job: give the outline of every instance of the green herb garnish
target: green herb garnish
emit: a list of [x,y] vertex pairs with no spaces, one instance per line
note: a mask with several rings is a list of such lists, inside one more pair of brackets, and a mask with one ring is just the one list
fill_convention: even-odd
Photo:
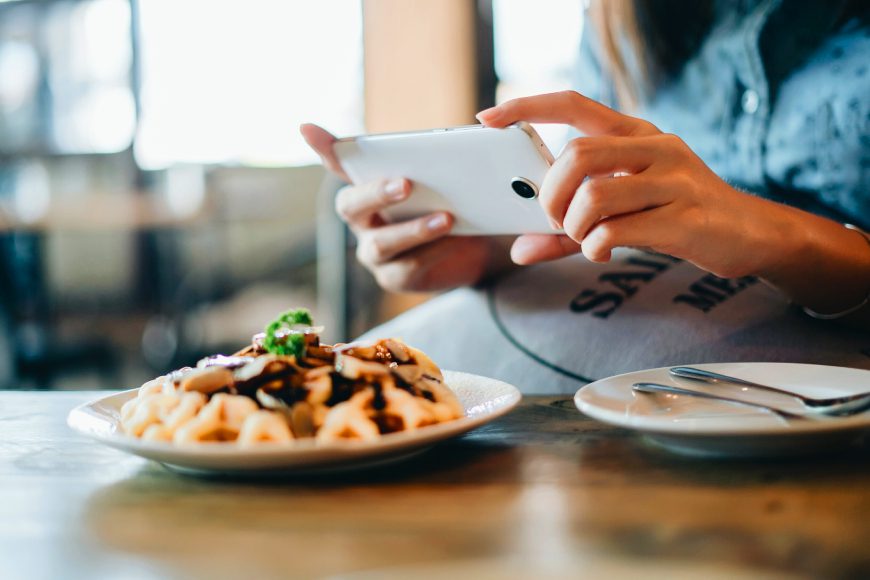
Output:
[[266,326],[263,345],[266,351],[278,355],[293,355],[298,359],[304,355],[305,342],[304,333],[290,333],[276,338],[277,331],[284,330],[291,331],[294,326],[299,325],[312,326],[313,320],[308,310],[303,308],[286,311]]

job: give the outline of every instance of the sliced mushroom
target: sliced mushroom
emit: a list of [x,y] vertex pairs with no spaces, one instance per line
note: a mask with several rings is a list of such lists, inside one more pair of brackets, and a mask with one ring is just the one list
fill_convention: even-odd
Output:
[[390,368],[391,372],[407,385],[413,385],[423,377],[423,371],[420,366],[413,364],[406,364],[402,365],[398,365]]
[[375,360],[378,353],[378,343],[367,341],[358,341],[337,346],[333,349],[337,356],[340,354],[345,355],[349,355],[362,360],[371,361]]
[[256,358],[246,365],[235,370],[234,375],[237,389],[246,393],[252,393],[259,388],[278,389],[286,385],[294,383],[294,377],[302,371],[295,363],[295,358],[277,355],[265,355]]
[[234,383],[233,372],[224,367],[216,366],[198,369],[193,369],[182,376],[178,383],[178,388],[182,391],[193,391],[202,393],[208,395],[224,389],[232,390]]
[[306,352],[307,357],[320,359],[325,361],[332,362],[334,359],[333,347],[326,345],[318,345],[316,346],[311,346],[307,347]]
[[343,352],[336,353],[335,368],[336,371],[346,378],[351,379],[358,379],[364,377],[373,377],[387,375],[389,374],[389,368],[385,365],[360,359],[353,356],[348,355]]
[[194,370],[192,367],[183,367],[173,371],[166,375],[166,380],[170,382],[177,387],[183,378],[188,374]]
[[303,357],[299,362],[303,367],[316,368],[326,367],[327,368],[332,368],[332,364],[331,361],[327,361],[319,358],[309,357]]
[[279,397],[275,396],[274,391],[271,391],[261,388],[256,391],[255,396],[258,403],[264,408],[272,410],[281,411],[286,410],[288,413],[291,407]]
[[322,332],[323,327],[318,327],[316,328],[310,328],[303,331],[304,338],[306,350],[313,347],[319,347],[320,343],[319,332]]
[[329,366],[322,366],[305,370],[302,377],[306,380],[330,374],[333,369]]
[[413,361],[423,369],[424,374],[426,374],[441,382],[444,380],[441,371],[431,358],[421,351],[413,347],[407,346],[408,349],[411,354]]
[[387,339],[383,341],[383,345],[387,348],[393,360],[399,363],[406,363],[411,361],[411,354],[409,351],[407,346],[397,339]]

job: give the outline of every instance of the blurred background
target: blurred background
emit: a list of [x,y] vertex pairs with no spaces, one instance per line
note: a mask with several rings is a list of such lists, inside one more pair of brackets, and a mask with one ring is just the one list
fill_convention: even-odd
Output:
[[[474,123],[474,112],[511,97],[569,88],[583,22],[582,0],[173,0],[0,0],[0,388],[88,389],[134,387],[155,374],[194,362],[205,354],[236,351],[281,310],[308,305],[329,341],[345,341],[429,297],[384,294],[353,260],[353,239],[333,214],[333,196],[341,184],[324,172],[299,135],[298,124],[315,121],[340,136]],[[555,151],[561,147],[561,129],[538,128]]]

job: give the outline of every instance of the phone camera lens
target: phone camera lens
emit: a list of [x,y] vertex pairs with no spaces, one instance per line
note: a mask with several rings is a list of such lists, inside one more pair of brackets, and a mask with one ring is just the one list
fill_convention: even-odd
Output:
[[532,199],[536,197],[538,193],[537,188],[534,183],[523,177],[516,177],[511,180],[511,187],[516,194],[525,199]]

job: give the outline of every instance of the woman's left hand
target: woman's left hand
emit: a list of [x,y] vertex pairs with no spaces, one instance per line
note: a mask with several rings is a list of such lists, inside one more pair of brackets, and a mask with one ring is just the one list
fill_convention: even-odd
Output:
[[717,275],[728,278],[759,273],[769,260],[776,260],[777,247],[799,224],[793,209],[735,190],[720,178],[677,136],[660,132],[652,123],[622,114],[572,91],[515,99],[480,113],[477,118],[487,126],[502,127],[520,121],[569,124],[587,135],[570,141],[553,164],[540,188],[539,200],[555,228],[563,228],[566,235],[523,235],[514,242],[511,254],[516,263],[527,264],[554,259],[580,251],[593,262],[608,262],[613,249],[620,246],[642,247],[681,258]]

